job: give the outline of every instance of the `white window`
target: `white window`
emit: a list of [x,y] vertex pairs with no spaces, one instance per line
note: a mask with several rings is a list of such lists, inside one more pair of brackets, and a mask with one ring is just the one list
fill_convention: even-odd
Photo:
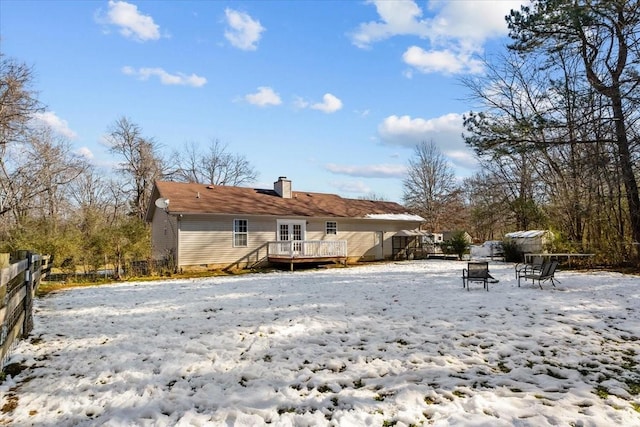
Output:
[[244,219],[234,219],[233,230],[233,247],[248,247],[248,220]]
[[330,235],[337,235],[337,222],[335,221],[327,221],[326,224],[326,229],[325,234]]
[[279,223],[279,236],[278,240],[287,241],[289,240],[289,225],[285,223],[281,223],[280,225]]

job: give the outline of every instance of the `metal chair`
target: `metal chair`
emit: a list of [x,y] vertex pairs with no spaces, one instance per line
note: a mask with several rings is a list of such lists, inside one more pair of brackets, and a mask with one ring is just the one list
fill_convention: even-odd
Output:
[[544,262],[539,270],[532,271],[528,273],[519,275],[518,278],[518,285],[520,288],[520,282],[521,278],[527,279],[531,279],[535,285],[536,280],[538,281],[538,285],[542,290],[542,282],[550,281],[555,288],[555,281],[558,281],[554,277],[555,272],[558,265],[558,260],[553,260]]
[[470,282],[482,282],[484,289],[489,290],[488,280],[492,278],[489,273],[488,262],[469,262],[467,268],[463,270],[463,288],[467,288],[468,291]]

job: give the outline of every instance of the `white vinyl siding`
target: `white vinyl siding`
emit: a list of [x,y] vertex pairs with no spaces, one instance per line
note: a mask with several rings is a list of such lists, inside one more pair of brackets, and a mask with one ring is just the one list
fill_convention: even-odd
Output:
[[181,266],[214,265],[218,267],[224,267],[243,260],[249,256],[254,263],[258,257],[266,257],[266,243],[275,240],[275,219],[255,217],[248,217],[248,232],[250,236],[247,247],[234,247],[233,221],[235,217],[226,215],[213,215],[209,216],[203,215],[185,217],[180,221],[180,254],[179,261]]
[[[267,257],[267,243],[277,240],[278,218],[274,217],[247,216],[248,247],[233,247],[233,220],[238,218],[232,215],[185,215],[179,222],[180,231],[178,235],[180,247],[178,259],[180,266],[194,266],[205,265],[220,268],[233,265],[249,265]],[[405,229],[414,229],[420,226],[418,222],[379,220],[340,219],[340,228],[337,235],[329,235],[325,234],[327,218],[314,218],[308,219],[292,218],[293,221],[306,221],[304,240],[346,240],[349,259],[375,260],[377,256],[375,232],[383,232],[383,249],[385,258],[391,257],[392,247],[391,239],[395,232]]]
[[[392,255],[392,236],[397,232],[404,229],[414,229],[419,226],[419,222],[409,223],[403,221],[383,220],[368,220],[346,219],[340,221],[340,228],[338,239],[347,241],[348,254],[349,258],[357,258],[368,261],[383,258],[390,258]],[[382,252],[380,252],[376,246],[378,242],[377,233],[382,232]]]

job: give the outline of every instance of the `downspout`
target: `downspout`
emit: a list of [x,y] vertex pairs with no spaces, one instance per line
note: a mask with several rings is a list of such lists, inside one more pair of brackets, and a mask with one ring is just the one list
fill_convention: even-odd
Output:
[[[179,244],[180,217],[183,215],[177,214],[170,214],[167,209],[163,209],[167,217],[166,221],[167,221],[172,234],[171,251],[172,256],[175,263],[175,272],[177,272],[179,268],[179,249],[178,242]],[[175,218],[175,228],[171,218],[173,217]]]
[[182,216],[181,214],[177,214],[179,215],[175,215],[176,220],[175,241],[174,247],[175,249],[175,254],[174,254],[176,266],[176,271],[180,271],[180,249],[179,244],[180,224]]

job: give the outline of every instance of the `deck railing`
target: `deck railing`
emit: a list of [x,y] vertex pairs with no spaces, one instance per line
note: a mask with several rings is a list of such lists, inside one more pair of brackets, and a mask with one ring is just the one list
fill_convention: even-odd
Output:
[[293,258],[318,258],[347,257],[347,242],[343,240],[328,241],[324,240],[293,240],[291,241],[281,241],[269,242],[268,247],[268,256],[272,257]]

